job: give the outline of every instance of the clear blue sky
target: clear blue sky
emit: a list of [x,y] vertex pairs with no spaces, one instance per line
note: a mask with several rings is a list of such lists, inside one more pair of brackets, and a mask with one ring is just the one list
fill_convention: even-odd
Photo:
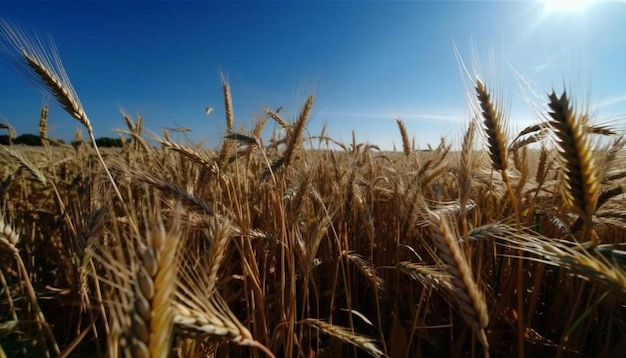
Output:
[[[588,95],[599,121],[626,114],[626,2],[594,3],[579,11],[548,11],[544,3],[535,1],[275,2],[144,1],[140,2],[79,1],[0,2],[0,15],[29,31],[33,26],[39,34],[52,34],[70,78],[96,130],[96,136],[115,136],[113,128],[126,128],[119,110],[143,117],[146,128],[160,134],[162,127],[188,126],[194,130],[187,134],[195,141],[214,146],[224,132],[223,98],[221,93],[220,72],[228,79],[232,88],[236,125],[250,127],[254,117],[262,114],[262,108],[284,106],[286,118],[293,119],[309,93],[316,92],[318,100],[309,126],[310,134],[318,134],[325,121],[331,137],[349,142],[353,128],[359,139],[391,149],[392,142],[401,143],[394,117],[401,116],[420,147],[438,143],[440,135],[458,143],[470,114],[465,97],[468,83],[455,58],[455,45],[471,72],[473,63],[489,84],[496,85],[510,112],[512,126],[521,128],[537,120],[525,99],[535,90],[542,96],[553,88],[561,91],[564,81],[584,103]],[[18,73],[0,65],[0,122],[7,120],[21,133],[36,133],[41,105],[49,102],[51,135],[70,140],[78,123]],[[545,96],[531,99],[539,106],[545,101]],[[203,112],[208,105],[216,109],[208,116]],[[480,60],[472,61],[474,49]]]

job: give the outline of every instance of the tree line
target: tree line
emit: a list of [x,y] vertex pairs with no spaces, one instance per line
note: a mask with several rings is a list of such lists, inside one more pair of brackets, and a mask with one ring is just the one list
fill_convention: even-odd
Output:
[[[22,134],[11,140],[10,135],[0,135],[0,145],[20,144],[30,146],[41,146],[42,144],[40,136],[32,134]],[[96,139],[96,144],[100,147],[104,148],[111,147],[122,147],[122,139],[119,138],[101,137]],[[65,144],[65,141],[58,139],[54,139],[56,140],[51,140],[51,144]]]

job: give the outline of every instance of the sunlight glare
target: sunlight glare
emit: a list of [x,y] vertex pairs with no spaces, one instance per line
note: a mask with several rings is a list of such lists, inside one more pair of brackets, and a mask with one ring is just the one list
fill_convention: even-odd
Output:
[[560,12],[581,12],[585,10],[598,1],[599,0],[544,0],[544,9],[547,13]]

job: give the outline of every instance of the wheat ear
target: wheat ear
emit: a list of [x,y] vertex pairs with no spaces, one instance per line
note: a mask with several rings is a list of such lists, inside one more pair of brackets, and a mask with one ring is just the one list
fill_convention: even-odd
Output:
[[467,206],[472,190],[473,152],[474,138],[476,130],[476,120],[471,120],[464,136],[457,174],[457,179],[459,190],[459,216],[462,220],[463,234],[465,240],[468,240],[468,231],[469,233],[467,218]]
[[486,87],[480,79],[477,79],[475,88],[483,119],[484,119],[485,131],[487,135],[487,139],[489,146],[489,151],[492,161],[494,169],[503,171],[508,168],[506,136],[503,127],[503,115],[501,109],[495,106],[491,99]]
[[474,279],[469,265],[465,257],[460,248],[456,237],[451,230],[447,222],[441,216],[431,212],[429,214],[433,239],[441,255],[441,259],[445,265],[447,272],[451,275],[452,294],[459,306],[459,312],[461,316],[472,329],[483,346],[485,357],[489,357],[489,345],[485,331],[489,320],[485,298],[479,290],[477,285]]
[[288,167],[300,141],[303,132],[311,110],[312,108],[315,96],[312,93],[307,99],[290,134],[290,137],[287,143],[287,147],[283,156],[282,164],[284,167]]
[[401,135],[403,147],[404,156],[409,157],[411,153],[412,149],[407,130],[405,125],[401,118],[397,117],[396,120]]
[[553,120],[551,124],[557,137],[560,149],[559,153],[564,165],[564,172],[566,179],[564,197],[568,205],[572,210],[583,218],[584,222],[583,240],[590,237],[593,245],[597,245],[597,237],[593,229],[592,217],[595,213],[598,204],[599,188],[599,181],[597,177],[593,153],[586,134],[584,116],[580,117],[576,116],[565,91],[559,98],[554,91],[549,96],[549,115]]
[[274,172],[280,168],[287,168],[292,161],[298,148],[311,110],[314,102],[314,95],[312,94],[307,99],[294,125],[287,132],[287,136],[286,141],[287,145],[282,157],[273,162],[266,170],[262,176],[263,180],[267,179],[270,175],[273,177]]
[[8,132],[10,141],[11,141],[17,138],[17,134],[15,130],[9,123],[5,121],[4,123],[0,123],[0,129],[6,129]]
[[[232,132],[234,129],[234,120],[233,107],[231,93],[229,84],[223,78],[223,92],[225,109],[226,125],[226,129],[228,133]],[[228,158],[230,154],[232,144],[228,139],[223,142],[222,150],[220,154],[220,163],[225,163]]]
[[19,235],[12,227],[12,226],[5,222],[4,215],[0,212],[0,249],[6,250],[8,252],[13,255],[17,255],[18,251],[16,247],[20,239]]
[[44,184],[48,183],[46,177],[40,169],[29,160],[21,153],[4,146],[0,146],[0,153],[5,153],[14,159],[19,162],[19,164],[28,170],[40,183]]
[[193,161],[198,164],[207,169],[211,169],[213,167],[214,163],[210,160],[202,153],[185,146],[183,146],[166,138],[156,136],[152,139],[161,144],[165,147],[170,149]]
[[283,129],[287,130],[291,129],[289,123],[282,118],[278,113],[278,112],[273,111],[268,108],[267,108],[263,111],[280,125]]
[[616,261],[610,258],[614,251],[621,254],[621,250],[608,249],[601,252],[599,248],[587,250],[578,244],[535,235],[509,235],[503,237],[505,241],[509,242],[511,246],[521,249],[539,257],[537,258],[528,258],[533,260],[568,270],[576,274],[576,276],[590,281],[595,281],[620,292],[626,295],[626,271],[623,265]]
[[144,294],[143,298],[147,299],[150,305],[150,316],[142,315],[144,322],[149,322],[149,338],[148,349],[152,358],[159,357],[165,358],[169,356],[174,323],[174,313],[171,303],[175,297],[178,268],[177,252],[181,236],[180,217],[180,208],[175,214],[175,219],[170,229],[167,233],[158,215],[157,225],[147,246],[140,252],[143,269],[151,276],[147,279],[153,281],[154,291],[151,297]]
[[351,332],[345,328],[316,319],[312,318],[307,318],[299,322],[315,328],[324,333],[339,339],[340,340],[351,344],[362,349],[370,355],[378,358],[387,356],[376,346],[376,342],[374,339]]
[[[179,244],[182,236],[180,221],[182,210],[177,204],[169,230],[165,230],[158,202],[159,198],[158,193],[151,213],[144,213],[144,218],[149,229],[141,236],[126,237],[119,235],[119,242],[109,247],[104,247],[94,256],[105,270],[105,275],[99,275],[98,280],[109,285],[111,289],[105,291],[109,315],[107,340],[111,354],[121,351],[127,356],[154,357],[168,357],[171,353],[171,349],[175,317],[173,303],[178,285],[179,255]],[[120,229],[114,223],[114,232],[120,234]]]
[[504,115],[502,109],[494,104],[486,87],[480,79],[477,79],[475,89],[484,122],[490,154],[494,169],[501,171],[501,175],[507,189],[513,208],[515,214],[516,226],[519,230],[521,221],[521,217],[518,205],[517,195],[513,191],[508,173],[508,161],[507,138],[504,128],[506,127],[506,120]]
[[[123,202],[123,198],[98,148],[91,124],[61,62],[58,52],[50,38],[48,52],[47,52],[44,43],[38,39],[34,42],[28,39],[22,31],[5,21],[0,21],[0,35],[8,42],[8,46],[0,43],[0,46],[11,56],[11,48],[21,55],[26,62],[25,66],[22,62],[15,61],[16,65],[32,83],[52,94],[56,100],[71,116],[79,121],[87,130],[92,144],[99,160],[102,165],[119,200]],[[36,73],[30,72],[29,68]]]
[[436,289],[442,288],[451,292],[455,289],[451,285],[451,277],[448,272],[444,272],[439,268],[432,266],[404,261],[403,261],[396,264],[393,268],[407,275],[413,279],[420,282],[426,287],[432,287]]
[[44,146],[47,147],[48,145],[47,127],[48,121],[48,106],[44,105],[41,110],[40,115],[39,128],[38,126],[41,141]]

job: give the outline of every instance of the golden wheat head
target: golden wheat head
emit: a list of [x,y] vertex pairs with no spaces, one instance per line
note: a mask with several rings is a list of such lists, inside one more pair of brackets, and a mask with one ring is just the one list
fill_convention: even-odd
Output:
[[592,216],[595,212],[598,200],[599,182],[597,177],[593,153],[586,135],[585,124],[583,118],[575,115],[565,91],[559,98],[553,91],[549,96],[549,115],[553,120],[551,124],[557,137],[560,150],[560,155],[564,163],[566,179],[566,199],[571,208],[578,214],[582,216]]
[[[49,91],[63,108],[73,117],[78,120],[86,127],[91,127],[89,120],[61,62],[58,52],[51,37],[46,44],[40,38],[30,39],[18,28],[5,21],[0,21],[0,36],[3,40],[0,45],[12,58],[14,63],[28,79],[41,89]],[[17,60],[18,55],[24,58],[25,63]]]
[[506,170],[508,166],[507,157],[507,143],[506,135],[504,131],[504,118],[501,109],[495,106],[486,87],[480,79],[477,79],[475,89],[484,122],[490,154],[494,169],[499,170]]

